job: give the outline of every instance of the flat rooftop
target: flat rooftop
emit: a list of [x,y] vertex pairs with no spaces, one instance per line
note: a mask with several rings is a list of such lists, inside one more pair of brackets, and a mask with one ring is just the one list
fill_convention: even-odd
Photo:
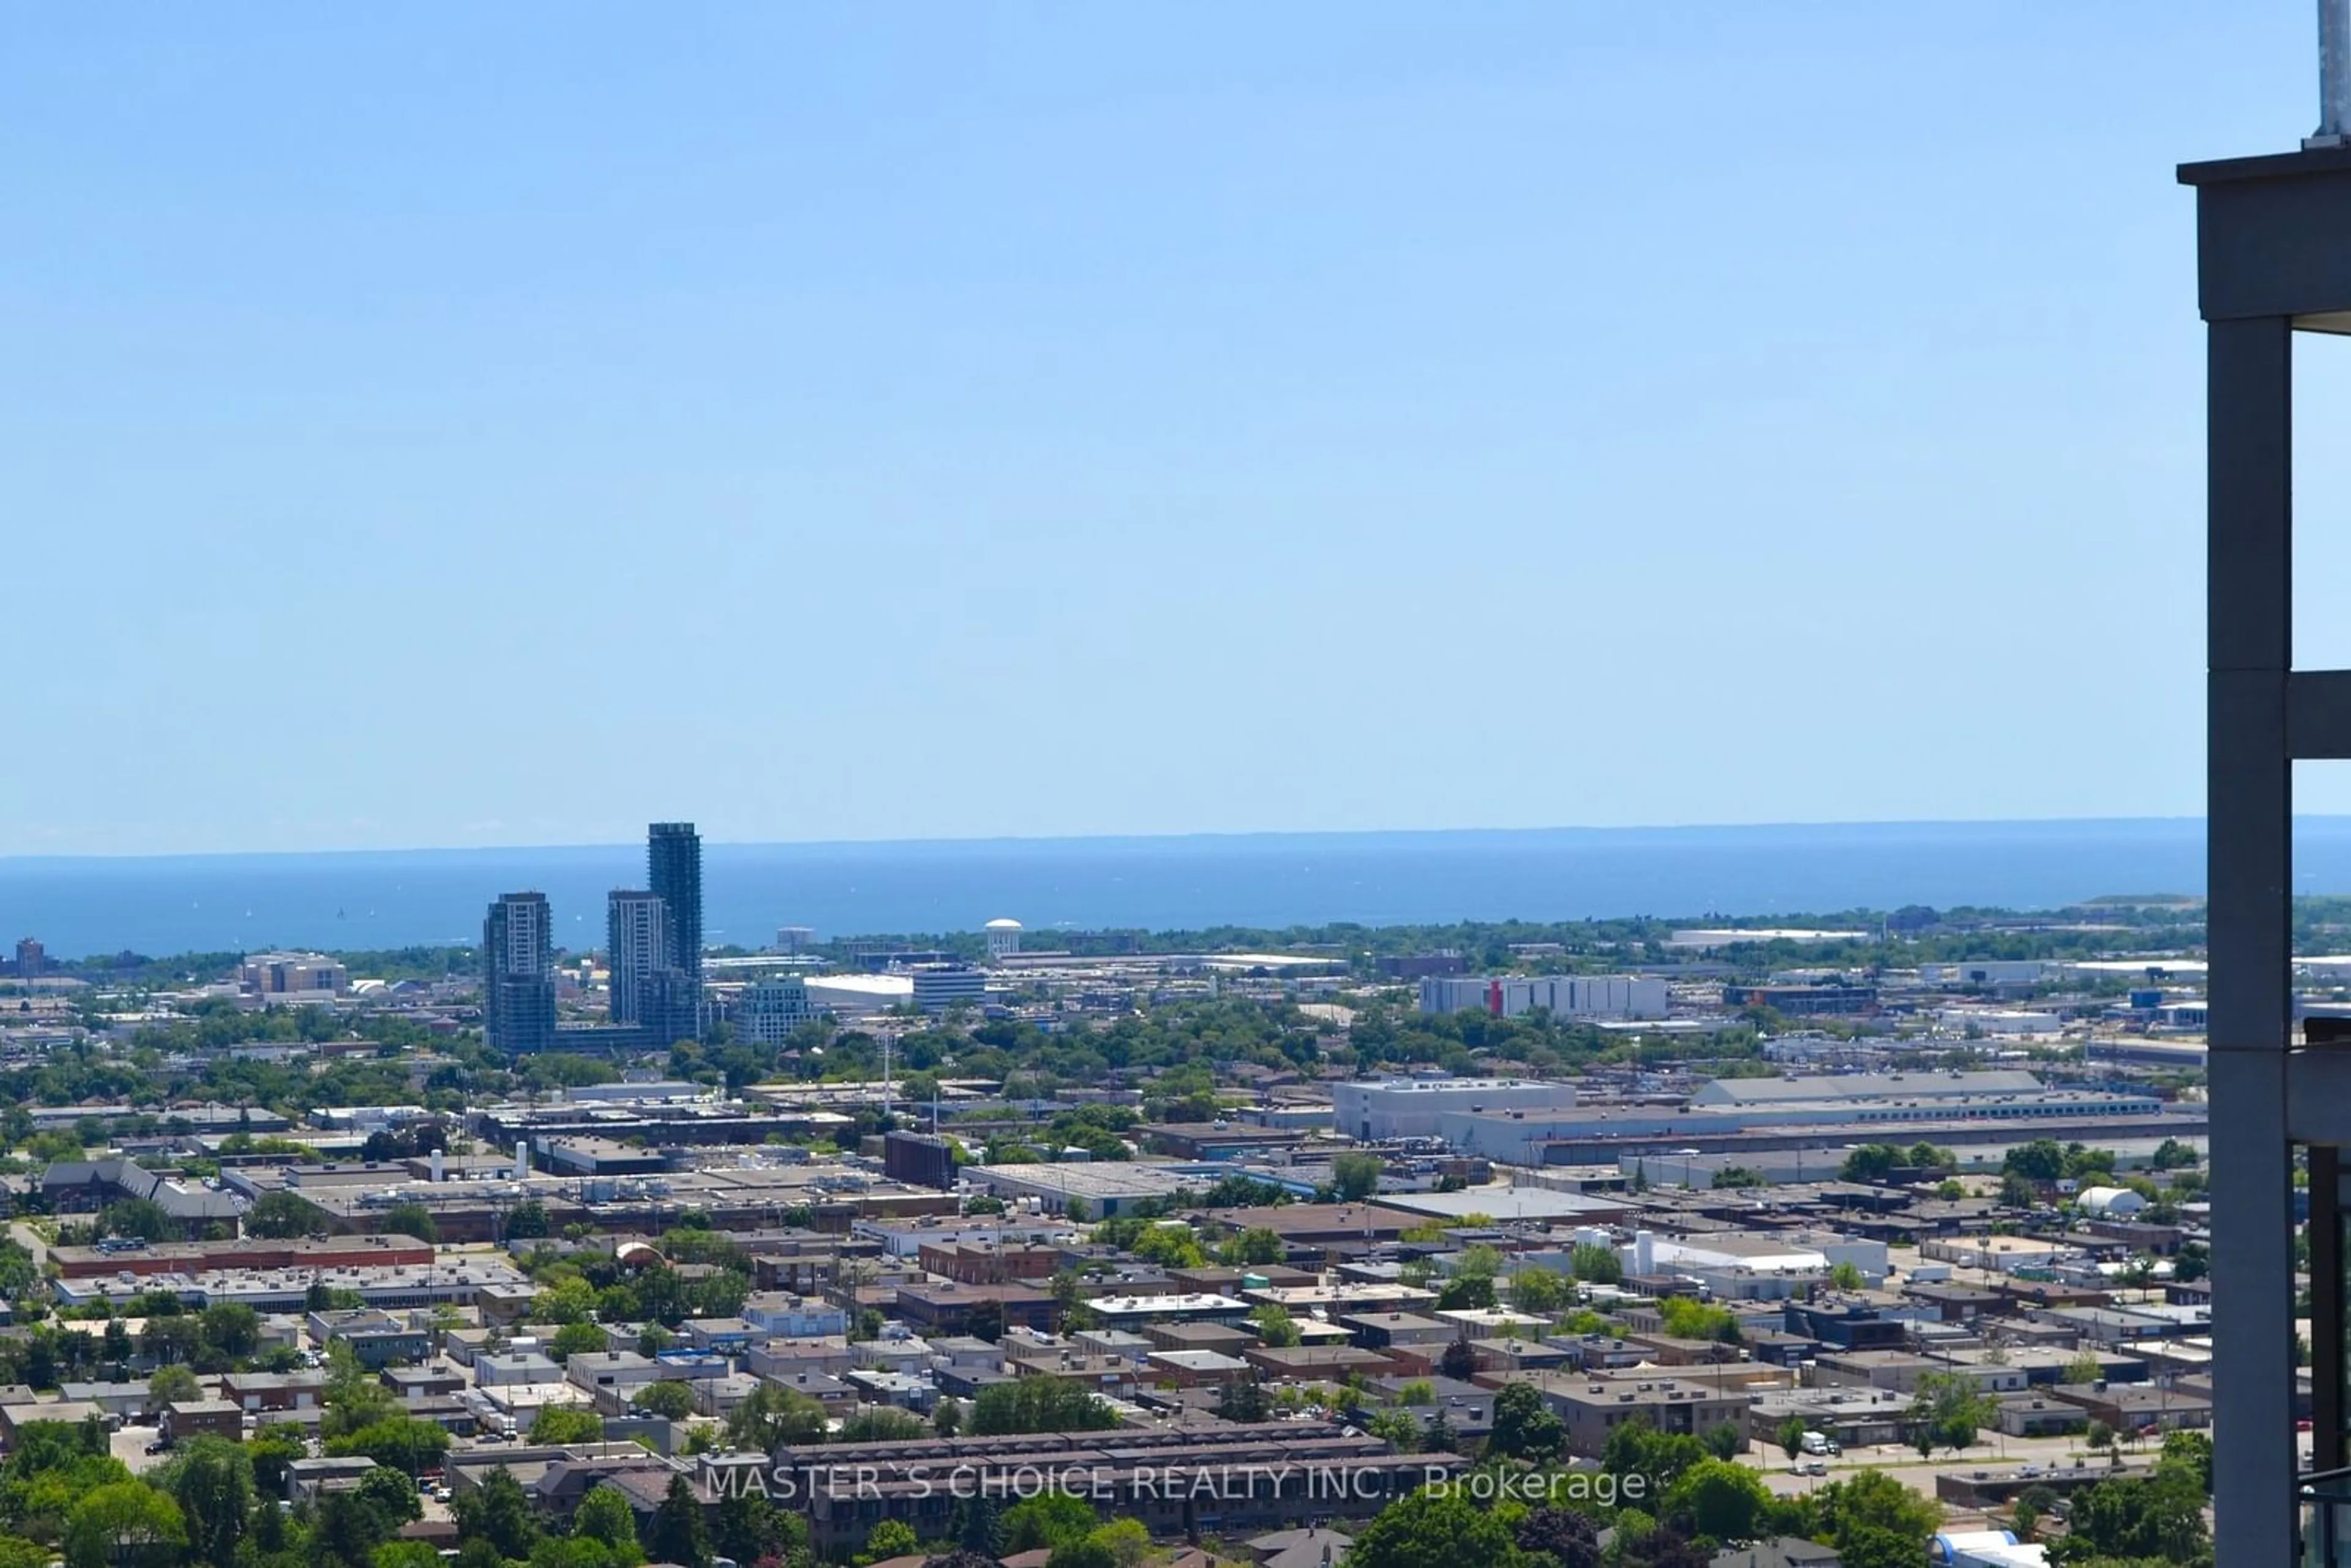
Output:
[[1376,1206],[1416,1216],[1456,1221],[1472,1215],[1484,1215],[1498,1224],[1519,1220],[1601,1221],[1626,1213],[1630,1205],[1622,1197],[1596,1196],[1544,1188],[1514,1186],[1497,1188],[1464,1188],[1449,1192],[1383,1193],[1373,1200]]

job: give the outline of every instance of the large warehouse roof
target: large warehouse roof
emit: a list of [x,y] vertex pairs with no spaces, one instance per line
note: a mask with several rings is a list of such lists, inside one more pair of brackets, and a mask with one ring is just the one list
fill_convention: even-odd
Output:
[[1792,1078],[1725,1079],[1708,1083],[1692,1095],[1693,1104],[1762,1105],[1782,1103],[1824,1103],[1850,1101],[1948,1099],[2036,1093],[2043,1087],[2033,1074],[2020,1070],[1950,1072],[1871,1073]]

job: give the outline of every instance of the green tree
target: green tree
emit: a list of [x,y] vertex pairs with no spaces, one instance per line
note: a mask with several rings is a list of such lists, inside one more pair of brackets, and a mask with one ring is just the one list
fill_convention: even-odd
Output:
[[428,1208],[420,1202],[405,1202],[393,1205],[383,1213],[382,1228],[385,1232],[404,1235],[430,1243],[437,1240],[437,1227]]
[[1053,1550],[1083,1540],[1097,1524],[1097,1516],[1088,1501],[1062,1491],[1047,1491],[1018,1502],[1002,1511],[999,1533],[1005,1556],[1040,1548]]
[[1914,1568],[1927,1559],[1925,1542],[1916,1542],[1877,1526],[1862,1524],[1850,1527],[1836,1541],[1841,1568]]
[[1802,1416],[1790,1416],[1775,1428],[1775,1440],[1791,1460],[1796,1460],[1802,1449],[1802,1442],[1808,1428]]
[[1521,1269],[1510,1279],[1511,1302],[1520,1311],[1538,1317],[1550,1318],[1559,1313],[1570,1301],[1569,1282],[1557,1271],[1538,1265]]
[[1098,1527],[1088,1535],[1086,1542],[1105,1552],[1115,1568],[1139,1568],[1152,1548],[1148,1529],[1138,1520],[1129,1517],[1116,1519]]
[[507,1217],[506,1234],[508,1239],[545,1238],[551,1234],[551,1223],[548,1209],[541,1200],[533,1198],[517,1205]]
[[175,1500],[185,1521],[190,1551],[196,1559],[215,1568],[232,1568],[254,1500],[253,1462],[241,1445],[206,1435],[190,1440],[155,1477],[153,1481]]
[[602,1420],[591,1411],[580,1406],[549,1405],[541,1408],[529,1428],[528,1437],[532,1443],[562,1446],[598,1442],[603,1438],[604,1432]]
[[1600,1568],[1602,1557],[1594,1520],[1573,1508],[1544,1504],[1529,1509],[1512,1526],[1516,1546],[1546,1568]]
[[772,1384],[763,1384],[729,1414],[726,1429],[729,1445],[738,1449],[769,1453],[778,1448],[823,1443],[829,1419],[822,1404],[804,1393]]
[[1079,1384],[1052,1376],[1023,1377],[985,1387],[972,1403],[968,1430],[974,1437],[1111,1429],[1119,1425],[1117,1416],[1105,1402]]
[[1830,1270],[1829,1281],[1833,1287],[1840,1291],[1852,1291],[1863,1290],[1867,1283],[1865,1276],[1858,1266],[1849,1260],[1837,1262]]
[[188,1543],[187,1527],[180,1509],[165,1493],[141,1482],[126,1480],[96,1487],[73,1504],[68,1516],[64,1541],[68,1568],[167,1568]]
[[1666,1298],[1659,1305],[1659,1314],[1667,1333],[1685,1339],[1714,1341],[1726,1343],[1739,1343],[1742,1335],[1735,1314],[1726,1306],[1700,1301],[1692,1297],[1676,1296]]
[[534,1322],[551,1325],[590,1322],[597,1309],[596,1291],[586,1280],[575,1276],[558,1280],[541,1290],[532,1306],[531,1317]]
[[355,1568],[371,1562],[376,1551],[391,1540],[403,1524],[421,1517],[422,1509],[414,1482],[395,1469],[377,1469],[365,1473],[351,1490],[329,1492],[317,1503],[313,1515],[313,1544],[323,1548],[326,1555]]
[[440,1468],[453,1444],[450,1433],[436,1422],[401,1416],[391,1416],[329,1440],[326,1450],[333,1456],[363,1455],[406,1476],[413,1481],[427,1470]]
[[1928,1373],[1919,1375],[1908,1416],[1915,1429],[1922,1429],[1935,1442],[1956,1452],[1974,1444],[1980,1428],[1996,1419],[1997,1404],[1980,1391],[1980,1384],[1962,1373]]
[[573,1511],[570,1529],[575,1536],[599,1542],[626,1562],[634,1563],[641,1555],[633,1510],[626,1495],[610,1484],[600,1484],[589,1490]]
[[484,1541],[503,1558],[527,1561],[540,1536],[540,1528],[528,1497],[509,1471],[502,1466],[488,1471],[477,1486],[456,1495],[450,1505],[462,1539]]
[[1411,1411],[1398,1407],[1390,1407],[1373,1412],[1365,1421],[1364,1430],[1388,1443],[1396,1452],[1408,1453],[1415,1451],[1422,1436],[1422,1426]]
[[[1662,1500],[1684,1472],[1714,1456],[1700,1438],[1691,1435],[1659,1433],[1646,1418],[1636,1416],[1620,1423],[1609,1435],[1602,1455],[1602,1469],[1618,1478],[1629,1495]],[[1642,1478],[1636,1493],[1628,1485],[1633,1477]]]
[[158,1410],[169,1405],[193,1402],[202,1398],[201,1385],[194,1373],[186,1366],[174,1364],[160,1368],[148,1381],[148,1409]]
[[2152,1477],[2114,1477],[2075,1494],[2068,1517],[2068,1534],[2050,1547],[2050,1560],[2060,1564],[2077,1564],[2107,1558],[2149,1560],[2175,1563],[2210,1562],[2211,1542],[2203,1517],[2204,1497],[2185,1467],[2167,1471],[2161,1468]]
[[1342,1201],[1357,1202],[1368,1198],[1376,1189],[1379,1177],[1384,1168],[1384,1163],[1377,1155],[1360,1153],[1344,1153],[1334,1157],[1332,1164],[1332,1185]]
[[865,1406],[842,1422],[838,1439],[845,1443],[886,1441],[905,1442],[916,1440],[932,1435],[926,1424],[911,1411],[886,1406]]
[[751,1490],[737,1488],[721,1496],[712,1529],[712,1544],[716,1554],[747,1565],[772,1561],[799,1566],[810,1560],[808,1522],[801,1515],[773,1502]]
[[296,1423],[274,1423],[262,1426],[253,1439],[244,1446],[253,1469],[253,1484],[258,1491],[274,1497],[285,1495],[284,1483],[291,1461],[308,1457],[308,1448]]
[[1254,1375],[1233,1378],[1219,1388],[1216,1412],[1221,1419],[1238,1424],[1254,1424],[1270,1419],[1272,1416],[1270,1400],[1262,1385]]
[[1301,1333],[1291,1314],[1277,1303],[1265,1303],[1252,1310],[1249,1317],[1264,1345],[1272,1348],[1294,1347],[1301,1343]]
[[1225,1261],[1230,1265],[1243,1267],[1282,1263],[1287,1255],[1287,1247],[1279,1233],[1268,1228],[1259,1227],[1241,1231],[1224,1249]]
[[1359,1533],[1347,1559],[1347,1568],[1463,1568],[1467,1563],[1484,1568],[1521,1568],[1527,1563],[1499,1511],[1472,1500],[1464,1490],[1421,1489],[1390,1503]]
[[1902,1151],[1891,1145],[1883,1144],[1866,1144],[1855,1147],[1849,1152],[1843,1162],[1839,1173],[1841,1179],[1849,1182],[1875,1184],[1884,1182],[1903,1161]]
[[919,1547],[919,1541],[912,1527],[901,1521],[885,1519],[874,1525],[868,1534],[863,1552],[864,1560],[873,1562],[913,1554]]
[[2209,1497],[2211,1491],[2214,1454],[2213,1439],[2208,1432],[2179,1429],[2167,1433],[2163,1439],[2159,1464],[2166,1469],[2177,1468],[2192,1480],[2199,1494]]
[[711,1554],[701,1504],[685,1476],[673,1476],[663,1501],[647,1521],[641,1540],[645,1551],[653,1562],[680,1564],[684,1568],[708,1568]]
[[562,1364],[573,1354],[600,1353],[605,1348],[606,1341],[603,1331],[593,1322],[575,1322],[560,1325],[549,1342],[549,1357]]
[[1580,1242],[1573,1247],[1570,1255],[1571,1266],[1575,1279],[1585,1283],[1611,1285],[1621,1283],[1624,1274],[1620,1255],[1614,1249],[1600,1242]]
[[12,1531],[38,1539],[54,1540],[62,1534],[72,1505],[96,1489],[131,1479],[127,1468],[106,1452],[107,1437],[103,1427],[93,1421],[75,1425],[31,1421],[17,1430],[16,1449],[0,1470],[0,1512]]
[[1439,1311],[1480,1310],[1491,1309],[1496,1303],[1496,1283],[1500,1263],[1499,1252],[1489,1246],[1467,1247],[1454,1260],[1449,1273],[1439,1290],[1437,1305]]
[[1687,1515],[1697,1534],[1727,1542],[1752,1539],[1757,1533],[1757,1523],[1771,1504],[1771,1494],[1755,1470],[1721,1458],[1710,1458],[1694,1464],[1681,1474],[1666,1500],[1668,1514]]
[[2011,1148],[2003,1159],[2001,1169],[2004,1175],[2012,1175],[2040,1186],[2053,1184],[2066,1176],[2066,1150],[2053,1140],[2043,1138]]
[[2079,1182],[2113,1181],[2116,1157],[2112,1150],[2087,1148],[2078,1143],[2067,1145],[2064,1152],[2064,1176]]
[[1538,1461],[1553,1458],[1563,1450],[1565,1437],[1562,1425],[1533,1385],[1516,1382],[1504,1385],[1495,1396],[1489,1449],[1508,1457]]
[[202,1337],[212,1354],[225,1361],[237,1362],[253,1356],[259,1347],[260,1314],[252,1307],[243,1302],[226,1301],[209,1304],[201,1313]]
[[693,1393],[686,1384],[672,1380],[661,1380],[643,1385],[632,1396],[632,1404],[648,1414],[674,1421],[684,1419],[692,1414],[694,1404]]
[[1172,1223],[1149,1226],[1135,1237],[1129,1249],[1138,1259],[1168,1270],[1201,1268],[1207,1264],[1207,1258],[1197,1239],[1186,1228]]
[[1941,1521],[1941,1508],[1881,1470],[1865,1469],[1847,1479],[1831,1482],[1813,1494],[1818,1534],[1836,1548],[1846,1563],[1862,1562],[1869,1568],[1887,1568],[1895,1563],[1911,1566],[1923,1560],[1928,1542]]
[[245,1214],[244,1224],[247,1235],[266,1239],[284,1239],[332,1229],[332,1224],[327,1213],[289,1190],[278,1189],[262,1195]]

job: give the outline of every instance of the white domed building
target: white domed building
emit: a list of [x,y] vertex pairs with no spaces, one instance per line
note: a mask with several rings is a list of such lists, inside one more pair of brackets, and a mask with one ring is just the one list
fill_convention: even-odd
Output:
[[985,930],[988,954],[991,961],[1000,961],[1019,953],[1023,926],[1019,920],[1008,918],[997,918],[987,922]]
[[2147,1199],[2140,1194],[2126,1188],[2099,1186],[2084,1188],[2077,1196],[2076,1201],[2083,1213],[2095,1218],[2119,1220],[2134,1219],[2147,1206]]

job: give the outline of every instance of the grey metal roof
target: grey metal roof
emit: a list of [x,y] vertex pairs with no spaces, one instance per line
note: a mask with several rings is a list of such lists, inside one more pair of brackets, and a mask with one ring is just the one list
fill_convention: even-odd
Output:
[[1927,1071],[1717,1080],[1692,1097],[1718,1103],[1754,1104],[1855,1100],[1945,1098],[2037,1092],[2044,1087],[2033,1074],[2014,1069],[1950,1073]]

